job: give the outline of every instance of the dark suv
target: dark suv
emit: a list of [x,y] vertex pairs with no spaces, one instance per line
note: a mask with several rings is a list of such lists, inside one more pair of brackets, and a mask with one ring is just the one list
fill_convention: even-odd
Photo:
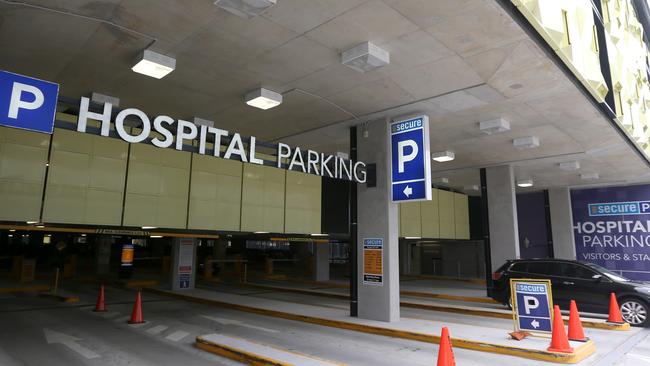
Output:
[[642,326],[649,324],[650,300],[650,282],[644,282],[632,281],[598,265],[569,260],[551,259],[527,259],[525,260],[509,260],[493,274],[493,286],[490,292],[492,298],[510,307],[510,292],[509,279],[514,278],[551,279],[554,304],[559,305],[563,310],[568,310],[569,303],[572,299],[576,301],[581,312],[608,313],[610,293],[615,292],[624,320],[633,325]]

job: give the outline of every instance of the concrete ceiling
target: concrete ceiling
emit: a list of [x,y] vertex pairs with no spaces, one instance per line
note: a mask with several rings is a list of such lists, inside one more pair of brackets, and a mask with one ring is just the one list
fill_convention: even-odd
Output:
[[[457,159],[450,163],[433,163],[434,176],[450,178],[449,186],[459,189],[478,184],[478,168],[512,162],[518,178],[534,178],[536,189],[557,186],[572,186],[591,183],[580,180],[579,173],[599,173],[601,184],[650,181],[650,170],[602,115],[494,0],[282,0],[262,16],[247,21],[215,7],[210,0],[177,1],[173,0],[28,0],[32,7],[0,0],[0,68],[61,83],[61,95],[77,97],[96,91],[121,98],[121,107],[138,107],[151,114],[167,114],[179,118],[200,117],[216,121],[217,126],[270,141],[281,141],[326,152],[348,151],[349,125],[423,113],[430,115],[432,151],[453,150]],[[391,65],[361,74],[340,64],[340,52],[365,41],[372,41],[391,52]],[[177,58],[177,70],[159,81],[130,71],[135,56],[146,47]],[[282,105],[267,112],[248,107],[242,101],[243,93],[260,85],[286,94]],[[511,131],[488,136],[479,132],[478,122],[501,117],[511,122]],[[542,146],[529,150],[516,150],[511,139],[532,135],[539,137]],[[582,169],[567,173],[557,168],[560,161],[580,160]]]

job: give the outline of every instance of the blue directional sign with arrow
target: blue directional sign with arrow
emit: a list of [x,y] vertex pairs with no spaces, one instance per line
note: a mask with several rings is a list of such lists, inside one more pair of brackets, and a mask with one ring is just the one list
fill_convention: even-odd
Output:
[[397,121],[389,124],[391,172],[391,194],[393,202],[431,200],[431,178],[428,116],[423,115],[418,117]]
[[516,330],[523,330],[537,333],[550,334],[552,329],[551,325],[552,294],[550,281],[544,280],[525,280],[511,279],[511,291],[513,302],[513,308]]

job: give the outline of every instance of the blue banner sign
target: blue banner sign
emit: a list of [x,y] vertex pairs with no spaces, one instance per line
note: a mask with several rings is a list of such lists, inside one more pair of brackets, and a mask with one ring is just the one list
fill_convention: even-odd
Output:
[[511,290],[516,330],[522,330],[540,333],[550,333],[552,321],[552,298],[550,281],[544,280],[527,280],[511,279]]
[[59,88],[58,84],[12,73],[0,70],[0,125],[44,133],[52,134],[54,125]]
[[572,190],[571,195],[574,233],[577,260],[591,262],[602,266],[631,279],[650,281],[650,216],[650,185],[640,185],[636,186],[596,188],[592,189]]
[[393,202],[431,200],[431,178],[428,116],[423,115],[418,117],[394,122],[389,124],[391,172],[391,194]]

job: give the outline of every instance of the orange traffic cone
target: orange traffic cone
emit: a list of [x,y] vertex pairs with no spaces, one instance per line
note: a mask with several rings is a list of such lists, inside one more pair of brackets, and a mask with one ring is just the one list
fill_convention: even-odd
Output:
[[550,346],[548,347],[548,351],[553,352],[572,353],[574,349],[570,347],[570,346],[566,331],[565,331],[563,319],[561,313],[559,306],[555,305],[554,308],[554,312],[552,328],[552,337]]
[[584,332],[580,318],[576,303],[574,300],[571,300],[570,305],[570,310],[568,330],[568,339],[575,341],[586,341],[589,340],[585,337]]
[[610,300],[609,315],[608,322],[615,323],[625,323],[622,318],[615,294],[616,293],[611,293],[610,296]]
[[96,306],[94,310],[96,312],[106,312],[107,310],[106,306],[105,305],[105,300],[104,285],[101,285],[99,294],[97,299]]
[[142,307],[141,293],[142,292],[138,291],[132,313],[131,318],[128,322],[130,324],[141,324],[145,322],[143,318]]
[[443,327],[440,340],[438,357],[437,362],[437,366],[454,366],[456,365],[452,347],[448,329],[447,327]]

